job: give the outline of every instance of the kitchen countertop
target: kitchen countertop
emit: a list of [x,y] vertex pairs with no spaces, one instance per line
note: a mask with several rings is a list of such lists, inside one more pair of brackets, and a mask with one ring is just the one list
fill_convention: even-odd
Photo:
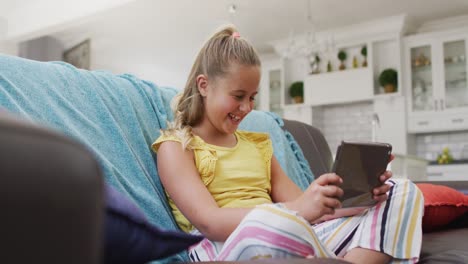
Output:
[[463,164],[468,164],[468,159],[463,159],[461,160],[454,160],[449,164],[438,164],[437,161],[429,161],[429,165],[442,165],[440,166],[446,165]]

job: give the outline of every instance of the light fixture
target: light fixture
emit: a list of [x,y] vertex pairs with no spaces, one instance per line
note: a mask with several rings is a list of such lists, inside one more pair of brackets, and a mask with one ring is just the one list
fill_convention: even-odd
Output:
[[228,12],[231,14],[235,14],[237,10],[237,6],[234,4],[230,4],[228,7]]
[[317,23],[313,19],[311,9],[311,5],[310,0],[306,1],[307,5],[306,11],[307,11],[306,17],[307,23],[307,29],[306,33],[298,36],[295,36],[294,30],[291,30],[288,40],[287,46],[282,55],[287,58],[306,57],[311,61],[315,61],[316,55],[318,55],[329,60],[336,53],[335,46],[335,42],[333,34],[326,36],[323,34],[320,35],[320,40],[317,36]]

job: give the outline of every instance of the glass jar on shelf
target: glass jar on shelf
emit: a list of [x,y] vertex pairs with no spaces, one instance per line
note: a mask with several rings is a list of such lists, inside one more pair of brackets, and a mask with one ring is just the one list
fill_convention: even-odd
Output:
[[432,110],[433,106],[434,96],[432,86],[433,81],[433,77],[431,59],[431,46],[426,45],[424,46],[419,46],[411,48],[411,79],[412,103],[413,111],[423,111]]

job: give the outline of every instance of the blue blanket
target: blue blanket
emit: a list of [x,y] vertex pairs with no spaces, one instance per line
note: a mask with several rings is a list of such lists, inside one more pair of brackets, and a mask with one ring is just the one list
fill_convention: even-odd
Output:
[[[94,153],[101,166],[106,181],[133,200],[143,210],[150,222],[166,229],[178,229],[170,212],[162,186],[160,182],[150,145],[160,134],[160,129],[166,128],[166,121],[174,119],[169,102],[178,90],[167,87],[159,87],[152,83],[127,74],[121,75],[114,75],[108,72],[79,70],[68,64],[60,62],[40,62],[13,57],[0,55],[0,108],[17,114],[22,117],[60,131],[84,144]],[[269,132],[272,137],[275,155],[287,173],[303,190],[314,177],[297,144],[290,134],[282,132],[282,121],[279,117],[262,112],[254,111],[241,125],[241,129]],[[182,253],[165,261],[187,260],[186,255]]]

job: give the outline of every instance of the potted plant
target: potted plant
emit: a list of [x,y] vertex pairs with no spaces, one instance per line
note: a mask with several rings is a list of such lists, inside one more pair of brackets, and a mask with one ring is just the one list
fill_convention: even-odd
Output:
[[390,68],[388,69],[383,70],[379,76],[379,83],[384,89],[385,93],[391,93],[396,92],[397,89],[398,79],[396,70]]
[[340,67],[339,65],[339,70],[343,70],[347,68],[346,67],[344,61],[346,60],[347,56],[346,52],[342,50],[341,49],[338,53],[338,58],[341,62]]
[[363,46],[361,49],[361,55],[363,55],[364,59],[363,64],[362,62],[362,67],[367,67],[367,46]]
[[303,87],[304,85],[302,81],[299,81],[292,83],[289,88],[289,94],[293,99],[295,103],[303,103]]

